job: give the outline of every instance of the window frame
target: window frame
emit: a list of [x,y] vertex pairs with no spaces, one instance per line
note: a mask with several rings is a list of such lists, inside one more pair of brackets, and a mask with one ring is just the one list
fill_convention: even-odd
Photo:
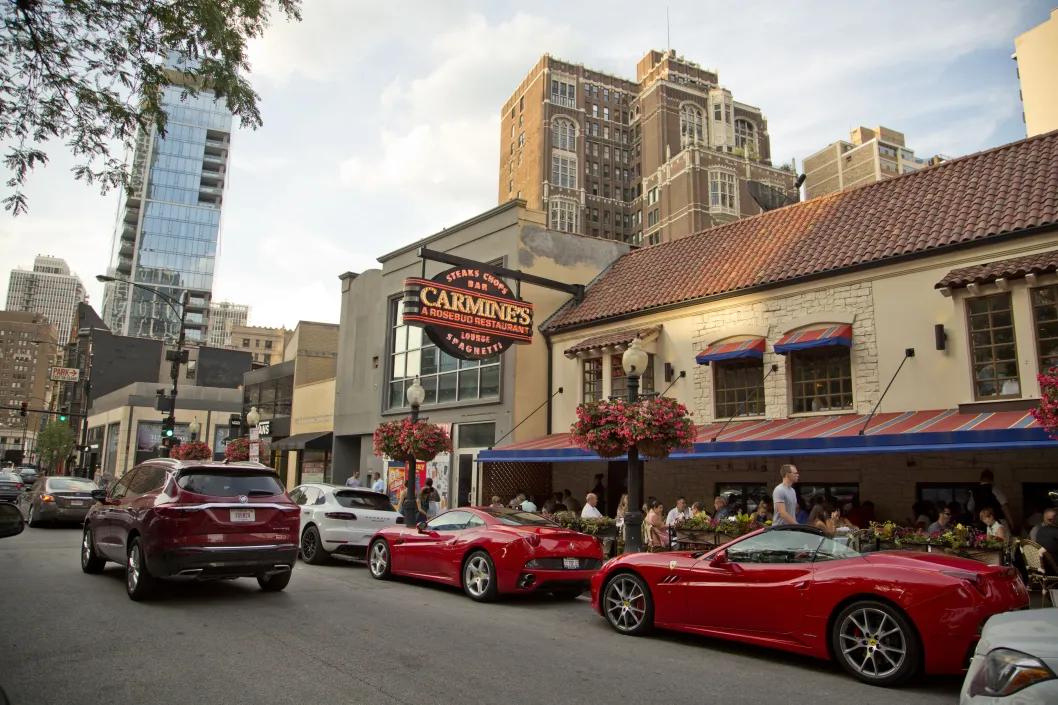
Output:
[[[733,215],[739,215],[739,184],[737,175],[729,170],[709,170],[709,212]],[[723,185],[730,185],[730,193],[725,195]],[[730,206],[724,205],[725,199],[730,199]],[[716,187],[714,194],[714,183]]]
[[[713,403],[715,419],[762,417],[766,415],[766,403],[764,383],[764,366],[762,358],[743,358],[745,359],[721,360],[712,362],[713,372]],[[752,387],[748,386],[738,386],[726,387],[722,390],[720,383],[723,371],[739,369],[744,369],[748,372],[750,367],[759,372],[759,384]],[[740,404],[737,398],[737,392],[741,390],[746,393],[746,403],[744,410],[749,411],[750,407],[749,390],[757,390],[756,404],[759,405],[757,412],[737,414]],[[721,390],[725,393],[731,392],[736,394],[736,399],[733,403],[725,401],[721,402],[720,396]]]
[[601,357],[590,357],[581,359],[580,380],[582,402],[602,401],[603,397],[603,361]]
[[559,198],[551,198],[549,204],[549,222],[551,230],[574,233],[578,232],[579,218],[579,205],[572,200]]
[[[972,394],[975,401],[1018,399],[1023,398],[1023,386],[1020,379],[1021,367],[1018,357],[1016,325],[1014,311],[1013,298],[1010,291],[966,298],[964,302]],[[994,314],[1005,309],[993,309],[991,302],[1000,299],[1005,299],[1008,305],[1006,310],[1010,319],[1010,343],[996,344],[995,339],[995,330],[1006,330],[1006,325],[996,328],[993,323]],[[979,394],[979,384],[991,382],[995,387],[997,392],[1002,392],[1003,388],[1012,378],[1017,385],[1017,393]],[[998,365],[1011,363],[1015,366],[1015,376],[1000,378],[998,374]],[[996,348],[1011,346],[1014,353],[1011,359],[996,360]],[[977,330],[973,329],[973,317],[988,315],[988,328]],[[971,303],[976,301],[988,301],[988,307],[985,314],[971,312]],[[988,332],[990,343],[986,346],[977,346],[974,342],[974,334]],[[977,350],[986,348],[991,352],[992,360],[980,363],[977,362]],[[978,367],[985,369],[992,368],[992,378],[978,379]]]
[[[789,392],[791,416],[818,413],[840,413],[854,411],[856,402],[855,381],[852,366],[851,348],[843,345],[837,345],[805,350],[796,350],[789,353],[788,357],[789,373]],[[837,408],[830,406],[824,409],[810,409],[797,411],[798,394],[797,386],[804,388],[810,383],[824,381],[827,385],[828,390],[833,379],[829,376],[829,363],[826,377],[822,380],[817,378],[810,380],[797,380],[797,366],[807,358],[835,357],[840,354],[844,354],[848,364],[848,372],[849,392],[851,396],[851,402],[849,406],[842,406]],[[826,395],[828,399],[834,394],[827,390]],[[844,376],[835,379],[844,380]],[[843,390],[837,393],[843,395]],[[807,400],[813,397],[803,397]]]
[[[759,152],[756,125],[749,119],[740,117],[734,120],[735,149],[746,149],[748,144],[752,144],[754,152]],[[740,128],[741,124],[747,127],[740,132]]]
[[[1058,337],[1040,338],[1040,325],[1051,324],[1058,325],[1058,284],[1053,284],[1029,288],[1029,294],[1030,306],[1032,310],[1033,332],[1033,339],[1035,344],[1037,363],[1037,370],[1039,374],[1046,374],[1051,367],[1058,367]],[[1053,291],[1053,300],[1049,303],[1039,304],[1036,300],[1037,293],[1047,290]],[[1056,315],[1054,319],[1041,321],[1038,310],[1044,308],[1054,308]],[[1053,341],[1055,353],[1049,356],[1044,356],[1043,345],[1044,341]],[[1045,360],[1051,360],[1050,366],[1046,364]]]

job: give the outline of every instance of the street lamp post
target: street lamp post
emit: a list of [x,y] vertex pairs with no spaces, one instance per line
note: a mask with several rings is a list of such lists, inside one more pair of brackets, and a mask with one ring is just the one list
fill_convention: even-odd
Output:
[[201,429],[201,425],[196,417],[189,425],[190,441],[197,441],[198,434]]
[[[628,507],[624,516],[625,532],[625,553],[641,552],[642,548],[642,524],[645,519],[641,510],[643,502],[643,469],[637,446],[633,444],[628,451],[627,470]],[[640,376],[649,363],[649,356],[642,348],[641,339],[637,336],[622,355],[622,366],[627,379],[628,399],[631,405],[639,402],[639,392]]]
[[[172,297],[151,286],[129,281],[106,275],[96,275],[97,281],[122,283],[151,292],[163,299],[179,317],[180,324],[177,338],[175,355],[171,356],[167,353],[166,358],[172,362],[171,378],[173,382],[170,402],[168,408],[168,417],[169,425],[175,428],[175,408],[178,391],[178,382],[181,362],[187,361],[183,354],[184,350],[186,317],[190,296],[188,291],[183,291],[179,302]],[[163,446],[162,457],[169,457],[169,448]]]
[[[416,525],[417,512],[416,499],[416,478],[417,470],[415,457],[412,453],[407,461],[406,492],[404,503],[402,507],[402,512],[405,521],[405,525],[410,527]],[[421,386],[419,377],[416,377],[413,383],[406,391],[406,396],[411,408],[411,419],[413,423],[418,421],[420,406],[425,400],[425,389]]]

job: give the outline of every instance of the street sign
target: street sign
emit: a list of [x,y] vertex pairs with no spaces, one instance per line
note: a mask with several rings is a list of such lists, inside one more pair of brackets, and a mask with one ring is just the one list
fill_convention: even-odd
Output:
[[52,381],[69,382],[79,382],[80,370],[77,368],[52,367],[50,377]]
[[249,460],[253,462],[259,462],[259,432],[257,427],[251,427],[249,433]]

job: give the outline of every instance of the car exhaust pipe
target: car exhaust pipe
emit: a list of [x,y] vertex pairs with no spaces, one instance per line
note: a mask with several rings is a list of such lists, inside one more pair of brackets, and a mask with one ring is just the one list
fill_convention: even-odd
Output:
[[268,571],[265,575],[271,576],[291,571],[291,566],[283,564],[285,565],[275,565],[272,570]]
[[531,573],[527,573],[522,575],[521,575],[517,583],[517,587],[520,589],[526,589],[530,587],[535,583],[536,579],[535,574]]
[[178,573],[176,577],[183,578],[189,578],[198,577],[202,573],[202,569],[188,569],[182,571]]

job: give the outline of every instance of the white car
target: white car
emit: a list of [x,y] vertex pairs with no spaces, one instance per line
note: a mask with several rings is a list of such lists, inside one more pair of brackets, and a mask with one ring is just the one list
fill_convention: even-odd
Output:
[[1058,608],[1014,611],[993,616],[986,623],[962,687],[960,705],[1053,705],[1058,699]]
[[307,564],[324,564],[332,554],[365,559],[368,543],[377,531],[387,526],[404,523],[404,519],[394,508],[387,495],[364,488],[355,488],[319,483],[299,485],[289,493],[290,498],[301,507],[300,524],[300,536],[301,556]]

